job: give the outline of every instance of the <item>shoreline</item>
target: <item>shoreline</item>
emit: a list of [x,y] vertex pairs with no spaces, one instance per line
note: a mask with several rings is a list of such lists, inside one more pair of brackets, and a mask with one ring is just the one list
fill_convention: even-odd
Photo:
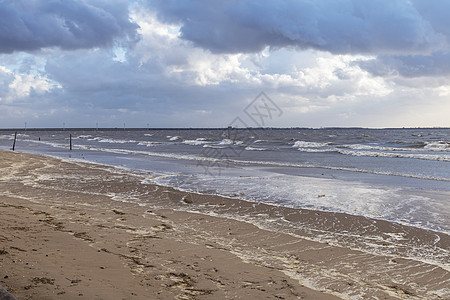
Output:
[[[441,256],[442,267],[413,259],[416,240],[420,239],[420,246],[448,249],[450,244],[448,235],[388,222],[343,214],[285,208],[215,196],[189,193],[151,184],[143,184],[141,179],[111,167],[69,162],[41,155],[0,151],[1,161],[0,194],[1,226],[7,230],[0,237],[5,254],[0,255],[0,263],[4,272],[11,273],[0,277],[0,284],[21,300],[38,295],[48,299],[69,298],[104,299],[117,293],[126,298],[145,299],[149,294],[158,299],[197,299],[266,297],[292,299],[303,297],[314,299],[345,299],[359,295],[365,297],[385,297],[389,299],[442,299],[450,294],[446,284],[450,281],[447,257]],[[48,256],[53,260],[51,264],[62,268],[50,268]],[[73,260],[86,263],[78,267]],[[72,279],[68,274],[79,274]],[[426,277],[413,274],[426,273]]]

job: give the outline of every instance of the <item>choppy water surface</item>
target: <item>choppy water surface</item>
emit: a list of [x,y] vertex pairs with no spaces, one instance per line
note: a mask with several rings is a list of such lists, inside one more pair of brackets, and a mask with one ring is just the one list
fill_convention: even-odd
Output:
[[[151,172],[146,181],[204,193],[220,194],[258,202],[267,202],[284,206],[340,212],[377,218],[446,233],[450,233],[450,129],[240,129],[206,130],[108,130],[22,131],[18,133],[15,150],[53,155],[74,160],[79,159],[128,168],[137,171]],[[10,131],[0,131],[0,149],[11,149],[14,133]],[[73,150],[69,152],[69,139],[71,133]]]

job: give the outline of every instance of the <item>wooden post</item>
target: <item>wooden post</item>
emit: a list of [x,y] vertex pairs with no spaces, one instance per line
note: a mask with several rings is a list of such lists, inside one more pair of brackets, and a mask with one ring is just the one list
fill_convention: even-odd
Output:
[[13,145],[12,150],[15,151],[15,148],[17,136],[17,132],[15,132]]
[[70,151],[72,151],[72,136],[70,133]]

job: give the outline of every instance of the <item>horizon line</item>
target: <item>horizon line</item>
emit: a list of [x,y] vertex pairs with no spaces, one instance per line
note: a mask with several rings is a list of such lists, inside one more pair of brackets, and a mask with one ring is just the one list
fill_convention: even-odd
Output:
[[232,129],[243,130],[248,129],[255,130],[275,130],[298,129],[368,129],[372,130],[391,129],[450,129],[450,127],[441,126],[427,127],[372,127],[350,126],[336,126],[314,127],[301,127],[297,126],[287,127],[233,127],[229,126],[227,127],[132,127],[128,128],[118,127],[50,127],[11,128],[0,128],[0,131],[42,131],[46,130],[55,131],[83,130],[90,131],[106,131],[115,130],[124,131],[131,130],[129,131],[140,130],[217,130]]

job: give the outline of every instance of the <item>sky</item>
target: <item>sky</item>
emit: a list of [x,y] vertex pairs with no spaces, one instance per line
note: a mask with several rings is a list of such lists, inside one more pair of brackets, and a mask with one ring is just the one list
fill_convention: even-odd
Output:
[[0,0],[0,128],[47,127],[225,127],[239,123],[243,126],[304,127],[450,127],[450,0],[440,0],[173,0]]

